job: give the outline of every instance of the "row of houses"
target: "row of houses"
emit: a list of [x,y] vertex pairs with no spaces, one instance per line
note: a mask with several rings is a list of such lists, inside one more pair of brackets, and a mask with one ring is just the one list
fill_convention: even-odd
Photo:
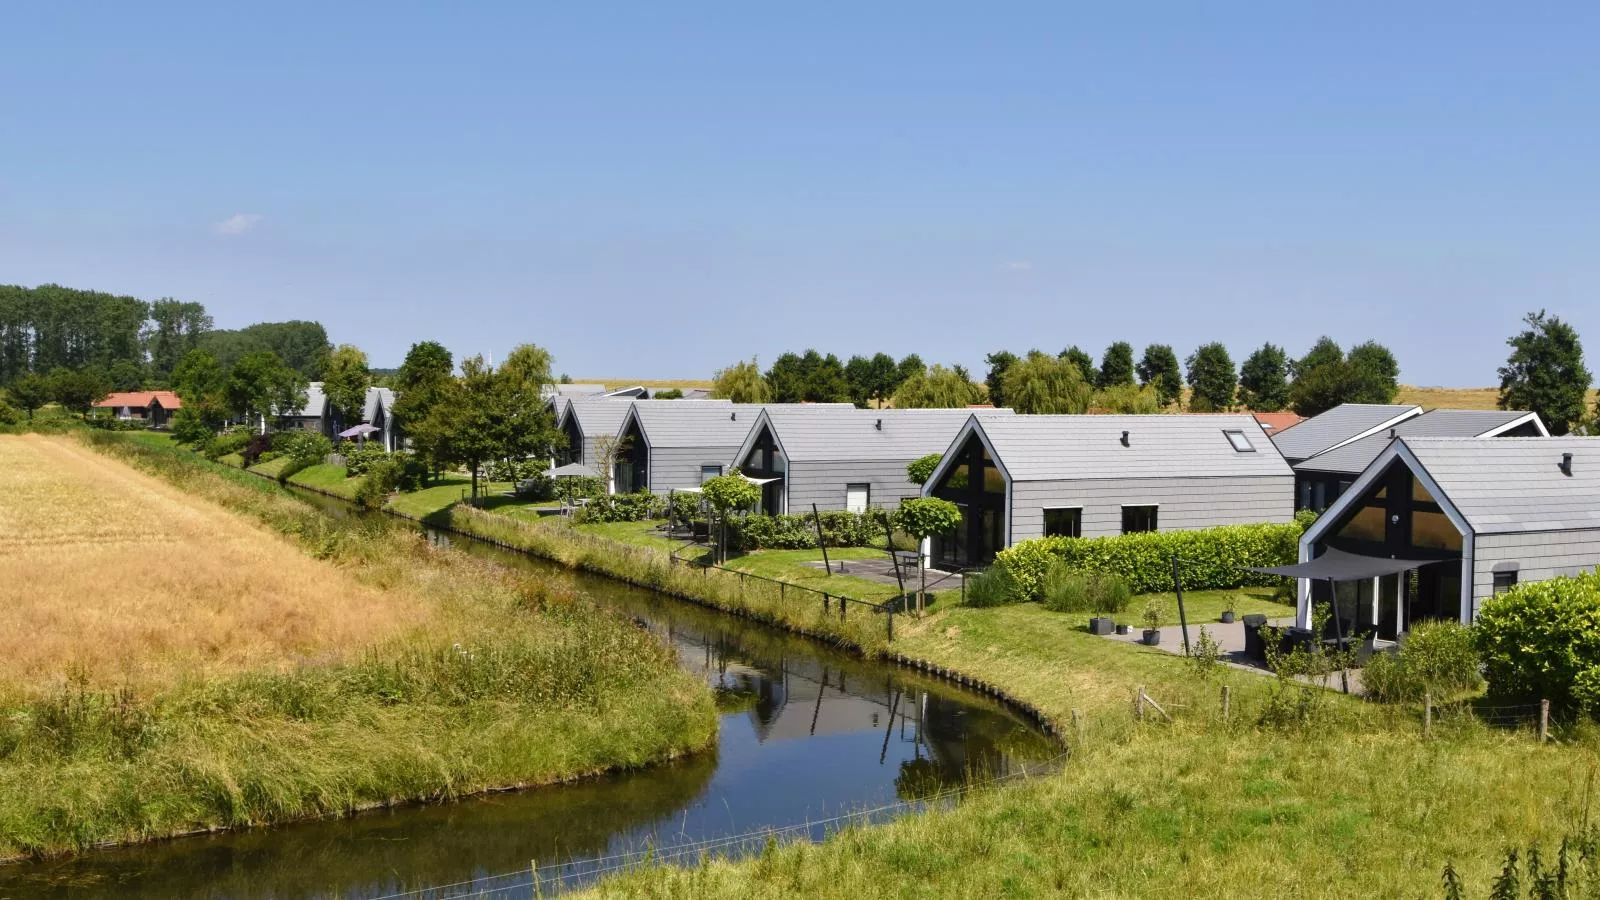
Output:
[[321,381],[308,384],[306,403],[299,409],[290,411],[279,418],[280,427],[320,433],[332,439],[347,438],[376,441],[389,453],[404,447],[404,435],[393,415],[395,396],[391,388],[369,387],[358,419],[354,411],[344,411],[328,401]]
[[[1303,582],[1299,615],[1309,625],[1310,606],[1338,591],[1342,610],[1358,609],[1355,624],[1392,638],[1427,617],[1472,620],[1484,599],[1519,582],[1579,572],[1600,565],[1600,438],[1552,438],[1536,414],[1516,411],[1433,410],[1401,405],[1346,405],[1301,422],[1247,414],[1023,416],[1004,409],[864,410],[841,404],[757,405],[587,397],[556,400],[558,423],[571,444],[562,463],[595,466],[605,443],[619,444],[606,476],[610,490],[682,491],[735,467],[762,487],[761,510],[772,512],[893,507],[909,496],[936,496],[957,504],[963,525],[930,543],[934,563],[949,567],[981,565],[1016,542],[1046,536],[1084,537],[1291,520],[1299,508],[1322,513],[1302,540],[1301,559],[1308,563],[1333,551],[1381,561],[1387,573],[1357,580]],[[929,452],[943,455],[927,485],[911,484],[904,467]]]

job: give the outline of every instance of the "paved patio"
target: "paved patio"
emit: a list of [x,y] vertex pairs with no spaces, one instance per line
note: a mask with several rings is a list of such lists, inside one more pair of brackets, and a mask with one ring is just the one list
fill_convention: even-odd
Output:
[[[1245,633],[1242,621],[1224,624],[1216,621],[1204,622],[1190,622],[1189,637],[1191,647],[1198,642],[1201,626],[1218,645],[1223,663],[1233,668],[1269,677],[1273,674],[1265,665],[1249,658],[1244,653]],[[1160,643],[1154,648],[1179,656],[1184,655],[1182,627],[1177,624],[1160,628]],[[1103,637],[1119,642],[1142,645],[1142,627],[1134,627],[1129,635],[1112,634]],[[1351,694],[1362,693],[1361,669],[1354,668],[1347,670]],[[1292,617],[1268,619],[1268,627],[1290,627],[1295,623]],[[1337,672],[1328,680],[1328,686],[1335,690],[1341,690],[1341,680]]]
[[[840,560],[831,560],[831,569],[836,574],[845,574],[882,584],[899,586],[893,561],[886,556],[879,558]],[[927,583],[930,591],[958,588],[962,585],[962,575],[929,568],[927,572]],[[906,590],[913,590],[920,584],[917,571],[914,564],[903,571]],[[819,569],[825,564],[820,560],[805,562],[806,566]]]

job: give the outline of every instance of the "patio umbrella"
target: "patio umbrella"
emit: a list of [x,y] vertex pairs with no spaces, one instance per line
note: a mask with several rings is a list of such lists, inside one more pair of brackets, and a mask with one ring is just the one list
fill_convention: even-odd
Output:
[[382,430],[368,423],[362,423],[339,433],[337,437],[344,438],[352,438],[359,437],[364,438],[369,435],[379,432]]
[[547,474],[551,478],[593,477],[599,474],[589,467],[578,463],[572,463],[551,469]]

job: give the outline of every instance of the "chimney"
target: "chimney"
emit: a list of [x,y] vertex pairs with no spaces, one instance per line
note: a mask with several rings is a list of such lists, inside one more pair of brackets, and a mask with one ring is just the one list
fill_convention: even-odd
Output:
[[878,418],[875,423],[875,429],[881,431],[883,427],[883,422],[881,418]]
[[1570,452],[1564,452],[1562,455],[1562,461],[1560,465],[1561,472],[1569,477],[1574,473],[1572,472],[1573,454]]
[[1131,446],[1130,437],[1130,432],[1126,430],[1122,431],[1120,442],[1125,447]]
[[1396,427],[1390,427],[1388,434],[1388,436],[1391,440],[1396,438],[1398,433]]
[[730,420],[736,421],[737,415],[736,411],[730,413]]

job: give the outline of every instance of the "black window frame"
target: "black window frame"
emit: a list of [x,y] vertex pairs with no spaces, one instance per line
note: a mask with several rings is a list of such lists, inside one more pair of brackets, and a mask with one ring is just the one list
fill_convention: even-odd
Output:
[[[1072,506],[1070,507],[1047,507],[1043,509],[1043,533],[1045,537],[1064,537],[1077,538],[1082,537],[1082,506]],[[1052,531],[1051,513],[1062,514],[1071,512],[1069,523],[1065,531]]]
[[1492,595],[1499,595],[1507,592],[1516,587],[1519,581],[1519,570],[1492,571]]
[[[1159,504],[1135,504],[1131,505],[1122,505],[1122,534],[1143,533],[1149,533],[1158,531],[1159,523]],[[1147,522],[1142,520],[1146,518],[1144,511],[1148,511]]]
[[[700,483],[703,484],[711,477],[721,477],[724,473],[724,467],[719,464],[700,464]],[[714,475],[707,477],[706,471],[714,468],[716,471]]]
[[[1258,452],[1255,447],[1243,430],[1239,429],[1224,429],[1223,432],[1235,452],[1248,453]],[[1243,448],[1238,444],[1243,443]],[[1238,442],[1234,441],[1237,436]]]

